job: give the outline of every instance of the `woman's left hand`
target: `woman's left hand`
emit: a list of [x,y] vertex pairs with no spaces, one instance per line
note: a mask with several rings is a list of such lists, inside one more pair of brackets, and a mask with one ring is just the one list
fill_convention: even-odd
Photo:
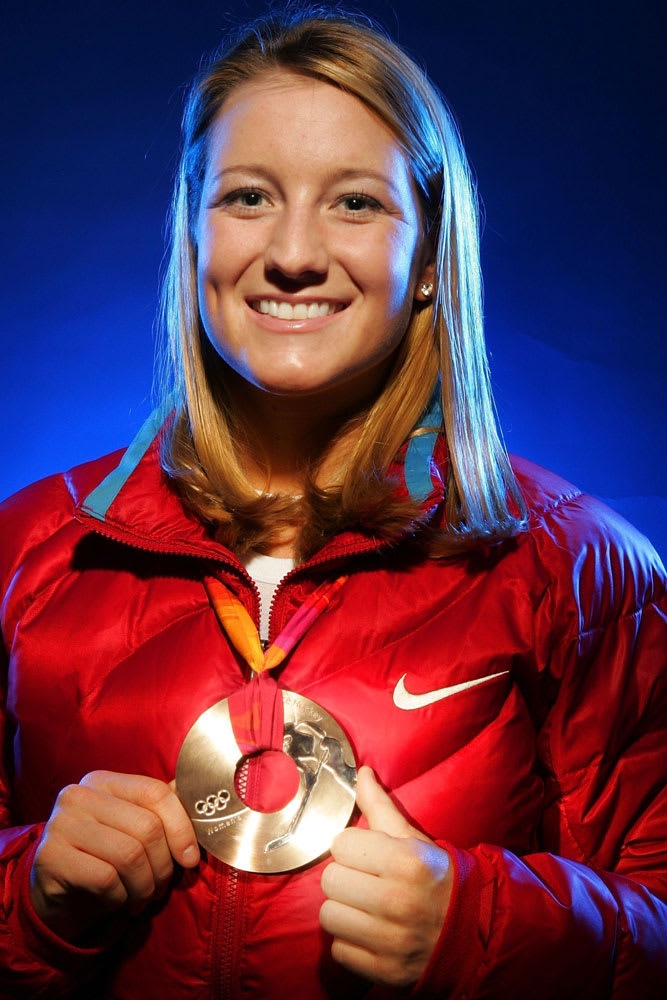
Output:
[[450,900],[453,877],[449,855],[408,823],[376,780],[371,768],[361,767],[358,774],[357,803],[370,828],[348,827],[335,838],[331,851],[334,860],[325,868],[321,882],[326,899],[320,910],[320,922],[325,931],[333,935],[332,957],[348,969],[373,981],[392,987],[408,987],[415,984],[425,969],[442,929]]

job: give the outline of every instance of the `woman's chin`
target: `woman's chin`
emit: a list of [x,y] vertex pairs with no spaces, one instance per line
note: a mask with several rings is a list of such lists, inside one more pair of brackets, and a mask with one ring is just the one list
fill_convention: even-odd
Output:
[[277,376],[274,372],[262,379],[253,379],[254,386],[272,395],[292,397],[325,394],[335,387],[335,380],[327,380],[319,379],[308,373],[301,372]]
[[325,400],[329,398],[345,399],[350,406],[358,402],[365,404],[380,391],[386,380],[387,372],[391,359],[383,359],[378,363],[357,369],[348,365],[295,365],[266,363],[255,365],[251,363],[230,365],[229,360],[225,358],[230,369],[229,373],[241,396],[247,391],[251,397],[259,391],[271,396],[295,399],[300,397]]

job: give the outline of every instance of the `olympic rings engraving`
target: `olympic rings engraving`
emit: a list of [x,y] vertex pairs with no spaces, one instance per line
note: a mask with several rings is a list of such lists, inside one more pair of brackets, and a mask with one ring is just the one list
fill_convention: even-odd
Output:
[[205,816],[209,817],[225,810],[230,799],[230,793],[226,789],[222,789],[215,793],[210,794],[204,799],[198,800],[195,804],[195,811],[201,816]]

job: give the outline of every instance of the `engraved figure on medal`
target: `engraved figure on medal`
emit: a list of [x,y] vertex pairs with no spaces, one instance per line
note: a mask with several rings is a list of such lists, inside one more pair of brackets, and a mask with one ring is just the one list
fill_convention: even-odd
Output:
[[336,834],[345,827],[355,805],[356,764],[348,739],[334,718],[314,702],[291,691],[283,691],[284,725],[283,750],[294,762],[299,773],[299,786],[296,794],[283,808],[269,813],[253,810],[240,799],[235,788],[236,770],[243,757],[234,737],[226,698],[215,704],[197,719],[185,739],[179,755],[176,771],[177,791],[191,819],[200,844],[212,855],[239,869],[264,873],[288,871],[305,865],[327,852]]

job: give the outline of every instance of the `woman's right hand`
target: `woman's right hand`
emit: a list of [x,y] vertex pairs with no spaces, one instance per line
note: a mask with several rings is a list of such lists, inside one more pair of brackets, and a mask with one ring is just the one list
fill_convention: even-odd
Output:
[[38,848],[31,873],[30,895],[35,911],[52,931],[67,940],[74,940],[93,927],[99,919],[127,905],[132,913],[140,912],[150,900],[164,894],[173,872],[173,860],[187,869],[197,865],[200,855],[192,824],[172,786],[153,778],[105,771],[95,771],[86,775],[78,785],[69,785],[60,792]]

